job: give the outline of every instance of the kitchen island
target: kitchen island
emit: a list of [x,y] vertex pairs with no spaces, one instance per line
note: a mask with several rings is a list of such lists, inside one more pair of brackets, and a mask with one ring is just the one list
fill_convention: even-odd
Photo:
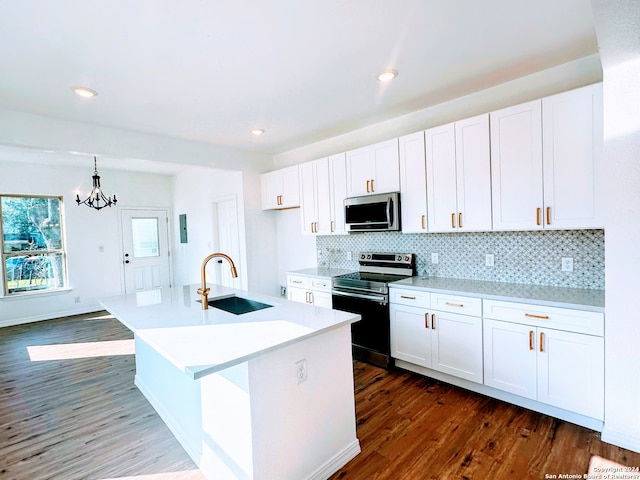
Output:
[[150,291],[100,299],[100,303],[122,323],[134,332],[136,357],[136,384],[208,479],[326,479],[360,452],[356,431],[350,324],[360,319],[358,315],[212,285],[209,303],[225,297],[239,297],[262,303],[267,307],[241,314],[236,314],[213,307],[203,311],[195,285]]

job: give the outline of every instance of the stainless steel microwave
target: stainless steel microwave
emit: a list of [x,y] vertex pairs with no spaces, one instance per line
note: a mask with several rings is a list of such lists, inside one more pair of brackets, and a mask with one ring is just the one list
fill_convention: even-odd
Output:
[[400,192],[393,193],[379,194],[348,198],[344,200],[345,214],[345,224],[347,232],[393,231],[400,231]]

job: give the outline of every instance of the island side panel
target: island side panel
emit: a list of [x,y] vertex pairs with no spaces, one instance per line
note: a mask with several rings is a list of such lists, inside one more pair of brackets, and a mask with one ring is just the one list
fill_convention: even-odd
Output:
[[136,374],[135,383],[195,463],[199,464],[202,453],[202,428],[201,387],[200,382],[192,379],[136,335],[135,341]]
[[[249,372],[253,434],[254,470],[256,480],[274,479],[291,480],[326,478],[343,466],[361,451],[356,434],[355,407],[350,325],[347,324],[249,361]],[[299,382],[298,374],[300,360],[306,362],[306,380]]]

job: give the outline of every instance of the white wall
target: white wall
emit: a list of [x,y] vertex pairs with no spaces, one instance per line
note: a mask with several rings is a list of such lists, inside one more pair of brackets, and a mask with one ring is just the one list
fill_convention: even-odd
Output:
[[[96,301],[96,297],[120,294],[122,281],[122,255],[119,237],[119,207],[153,207],[170,208],[172,203],[171,180],[170,176],[107,170],[100,168],[101,182],[106,194],[117,194],[118,206],[97,211],[84,206],[77,206],[74,200],[76,191],[88,192],[91,187],[93,170],[91,166],[84,168],[38,165],[2,161],[0,165],[0,192],[7,194],[35,194],[63,196],[69,285],[71,291],[57,294],[4,298],[0,299],[0,326],[16,324],[97,310],[101,308]],[[74,297],[80,297],[80,304],[74,302]],[[105,251],[98,251],[101,245]]]
[[604,157],[607,165],[605,181],[607,194],[605,233],[606,256],[605,271],[606,306],[605,329],[605,423],[602,440],[640,452],[640,376],[638,372],[640,365],[640,324],[634,302],[638,295],[638,273],[640,269],[640,39],[640,9],[637,0],[592,0],[595,16],[596,31],[603,64],[604,112]]
[[[320,142],[312,144],[278,155],[274,159],[275,165],[279,168],[304,162],[418,131],[475,115],[597,82],[602,81],[602,70],[598,55],[594,55],[565,64],[441,104]],[[288,211],[279,212],[277,237],[279,257],[278,263],[279,277],[282,283],[283,272],[317,265],[314,236],[302,235],[298,217]]]
[[[245,234],[244,207],[242,173],[236,171],[212,169],[201,167],[188,167],[173,177],[174,212],[175,262],[175,285],[182,285],[200,283],[200,267],[204,258],[214,251],[213,203],[229,196],[235,196],[237,202],[240,243],[239,247],[240,257],[233,259],[239,274],[234,287],[248,289]],[[178,215],[187,214],[187,223],[188,243],[179,243],[180,237]],[[212,269],[206,268],[209,275]]]

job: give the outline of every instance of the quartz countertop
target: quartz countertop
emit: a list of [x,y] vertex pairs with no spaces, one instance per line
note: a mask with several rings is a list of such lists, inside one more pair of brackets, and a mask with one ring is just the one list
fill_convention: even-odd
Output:
[[435,277],[431,278],[423,277],[411,277],[390,284],[390,287],[397,287],[428,290],[434,292],[472,296],[488,299],[517,302],[547,306],[576,309],[604,313],[604,303],[605,299],[604,290],[596,290],[508,283]]
[[287,272],[287,274],[299,275],[303,276],[322,277],[333,277],[346,274],[352,273],[356,271],[356,270],[341,269],[337,268],[317,267],[308,268],[292,271]]
[[360,319],[359,315],[286,300],[286,299],[258,294],[210,284],[209,300],[236,295],[273,306],[241,315],[236,315],[213,307],[203,310],[197,292],[199,285],[182,286],[98,299],[104,308],[112,314],[138,337],[150,345],[177,367],[195,379],[246,361],[264,353],[341,326],[350,324]]

